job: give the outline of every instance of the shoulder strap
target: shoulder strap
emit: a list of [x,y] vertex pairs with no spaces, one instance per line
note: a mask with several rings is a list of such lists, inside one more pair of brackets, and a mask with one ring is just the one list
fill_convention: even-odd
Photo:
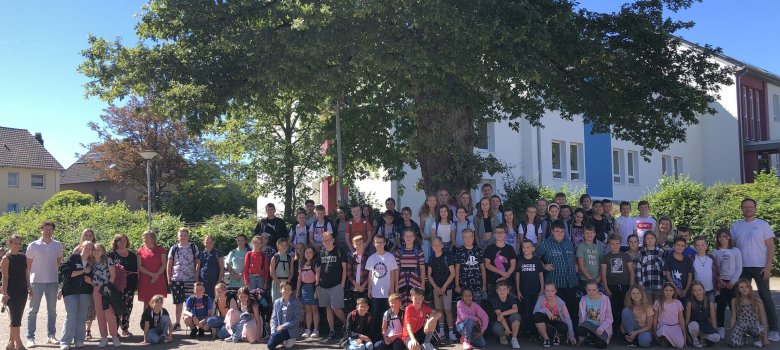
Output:
[[189,243],[190,247],[193,257],[193,259],[196,259],[197,257],[197,248],[194,243]]

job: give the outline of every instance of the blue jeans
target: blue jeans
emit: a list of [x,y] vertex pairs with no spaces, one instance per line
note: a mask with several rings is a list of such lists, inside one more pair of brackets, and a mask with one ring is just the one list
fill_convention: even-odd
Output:
[[[641,328],[638,323],[635,319],[632,311],[628,308],[624,308],[621,315],[623,327],[625,332],[628,333]],[[635,340],[638,346],[644,348],[650,347],[653,338],[651,332],[643,332],[638,334]]]
[[263,276],[253,275],[249,275],[249,279],[248,277],[249,283],[248,285],[251,291],[252,290],[259,288],[265,288],[265,279]]
[[356,339],[350,338],[347,347],[346,345],[346,350],[372,350],[373,348],[373,343],[369,342],[362,342],[358,343],[358,339]]
[[244,325],[252,319],[252,314],[245,312],[240,315],[238,322],[232,325],[232,332],[233,330],[232,339],[236,342],[242,338],[242,332]]
[[27,328],[27,339],[34,339],[36,330],[37,320],[37,316],[41,302],[41,298],[45,296],[47,307],[47,333],[48,337],[54,337],[56,333],[56,306],[57,302],[56,298],[58,290],[58,283],[54,282],[55,283],[31,283],[32,298],[30,302],[30,308],[27,314],[28,321]]
[[471,319],[466,319],[466,320],[456,325],[457,331],[467,340],[473,345],[477,347],[485,347],[486,343],[483,336],[473,337],[473,333],[476,333],[480,331],[480,329],[474,330],[474,321]]
[[206,323],[210,329],[211,328],[213,332],[216,332],[216,337],[220,339],[226,338],[230,336],[225,326],[224,318],[216,316],[212,316],[207,319]]
[[287,329],[280,331],[274,331],[270,336],[268,340],[267,346],[269,350],[276,349],[277,346],[290,339],[289,331]]
[[92,298],[92,294],[76,294],[63,297],[66,313],[63,333],[59,342],[63,345],[71,345],[74,341],[78,345],[84,343],[86,334],[85,324],[87,317],[87,312]]
[[160,342],[161,340],[166,339],[170,325],[170,319],[168,315],[163,315],[160,319],[158,325],[154,328],[149,329],[147,336],[147,341],[151,344],[155,344]]

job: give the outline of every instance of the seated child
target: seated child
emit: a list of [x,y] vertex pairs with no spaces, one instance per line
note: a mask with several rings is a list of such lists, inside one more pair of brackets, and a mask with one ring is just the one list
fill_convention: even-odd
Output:
[[167,310],[163,308],[163,296],[159,295],[155,295],[150,300],[149,305],[144,311],[141,318],[141,327],[143,330],[143,344],[155,344],[160,342],[167,343],[173,341],[173,326],[170,320],[169,314]]
[[300,334],[299,324],[303,317],[302,307],[299,301],[295,298],[291,298],[292,292],[292,288],[289,282],[282,280],[279,284],[279,290],[282,296],[274,301],[273,311],[270,323],[271,327],[271,334],[267,342],[268,349],[272,350],[282,343],[288,348],[292,347]]
[[205,294],[205,285],[201,282],[194,282],[194,295],[189,296],[185,302],[184,324],[191,328],[190,338],[202,337],[204,334],[204,330],[208,329],[207,320],[212,314],[212,301],[210,297]]
[[403,327],[402,323],[403,315],[401,308],[401,295],[397,293],[394,293],[389,296],[388,301],[390,308],[386,310],[382,318],[382,333],[383,341],[378,341],[375,346],[377,350],[383,349],[394,350],[406,350],[405,345],[402,339]]
[[349,313],[347,317],[347,324],[348,350],[373,350],[373,341],[367,336],[371,331],[370,327],[371,323],[371,316],[368,312],[368,300],[365,298],[358,298],[356,301],[356,309]]
[[466,350],[470,350],[473,344],[479,347],[485,347],[486,343],[483,336],[488,326],[489,320],[488,316],[478,303],[473,302],[473,292],[468,288],[464,288],[461,295],[461,300],[457,302],[457,312],[456,327],[461,336],[462,349]]
[[576,329],[576,333],[579,337],[578,345],[581,345],[587,339],[593,341],[598,349],[605,349],[609,343],[613,330],[612,324],[613,322],[610,299],[598,291],[598,282],[591,280],[586,283],[586,295],[583,296],[579,304],[579,315],[580,323]]
[[505,281],[502,281],[497,284],[496,293],[490,300],[496,316],[496,320],[492,327],[492,331],[495,335],[500,337],[500,341],[502,345],[508,345],[507,336],[511,336],[511,340],[512,348],[519,350],[520,346],[517,338],[521,323],[520,315],[518,312],[517,299],[509,293],[509,288]]
[[409,350],[433,350],[434,348],[430,341],[437,325],[438,321],[442,316],[441,312],[432,310],[431,308],[423,304],[424,296],[423,290],[414,286],[410,291],[410,294],[412,303],[407,306],[404,312],[403,332],[402,336],[406,345]]

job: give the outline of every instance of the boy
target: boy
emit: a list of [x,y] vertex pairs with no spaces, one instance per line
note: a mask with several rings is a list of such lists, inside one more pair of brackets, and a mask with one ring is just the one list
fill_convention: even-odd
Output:
[[368,298],[367,290],[369,281],[368,274],[368,270],[365,268],[369,257],[364,248],[364,240],[361,235],[357,235],[352,240],[352,245],[353,251],[349,257],[347,274],[350,287],[348,300],[350,301],[349,309],[353,309],[354,305],[353,302],[358,298]]
[[664,275],[666,280],[674,284],[676,288],[676,297],[686,304],[688,294],[693,277],[693,267],[692,260],[684,257],[683,253],[687,245],[687,241],[681,237],[677,237],[674,241],[674,253],[667,256],[664,260]]
[[[634,265],[630,256],[625,252],[621,251],[621,236],[616,234],[609,236],[608,241],[609,253],[605,254],[601,259],[601,271],[602,283],[605,294],[617,303],[616,305],[621,305],[625,298],[626,293],[633,285],[635,276]],[[619,331],[622,320],[622,308],[617,306],[612,309],[613,321],[613,334],[620,334]]]
[[[577,246],[576,250],[577,262],[580,278],[580,287],[584,290],[586,282],[590,280],[594,280],[598,281],[600,278],[600,261],[603,254],[603,248],[595,241],[596,233],[594,227],[587,223],[584,227],[584,242]],[[598,212],[597,205],[600,207],[600,203],[598,201],[593,204],[594,212],[594,216]]]
[[383,339],[382,349],[403,349],[405,346],[402,338],[403,330],[403,325],[402,323],[403,315],[401,311],[401,295],[397,293],[392,293],[387,300],[390,307],[383,315],[380,322],[381,328],[373,330],[380,332]]
[[485,250],[485,267],[488,271],[487,276],[487,280],[488,292],[493,292],[497,283],[503,281],[509,281],[515,271],[516,263],[516,254],[513,248],[505,243],[506,233],[506,227],[500,225],[494,229],[495,243],[488,246]]
[[273,309],[270,324],[271,334],[267,342],[268,349],[272,350],[284,342],[285,348],[291,348],[294,344],[295,339],[300,335],[299,324],[302,319],[302,307],[299,300],[291,297],[292,291],[292,287],[288,281],[281,281],[279,285],[281,296],[273,302]]
[[628,250],[628,237],[633,234],[636,227],[636,222],[634,218],[630,217],[631,207],[631,203],[627,201],[622,201],[619,206],[620,215],[615,220],[615,233],[619,234],[621,238],[621,250],[626,251]]
[[430,342],[434,331],[438,321],[442,316],[441,312],[432,310],[431,308],[423,304],[424,295],[421,289],[415,287],[410,290],[412,303],[407,306],[404,312],[403,330],[402,337],[403,338],[408,350],[433,350],[434,348]]
[[[371,301],[371,309],[375,316],[382,315],[387,308],[388,300],[391,292],[396,290],[397,280],[398,266],[394,255],[385,251],[385,238],[382,236],[377,236],[373,239],[376,252],[369,257],[365,265],[365,269],[371,273],[368,279],[368,295]],[[375,317],[372,327],[376,335],[381,329],[381,317]]]
[[492,330],[495,335],[500,337],[500,342],[503,346],[508,344],[507,337],[511,335],[511,343],[513,349],[519,349],[520,346],[517,338],[521,323],[521,318],[518,312],[517,299],[509,293],[509,287],[505,281],[498,282],[497,293],[491,299],[492,306],[496,315],[496,320],[492,326]]
[[[535,248],[532,241],[525,239],[522,244],[522,256],[518,258],[516,277],[516,290],[518,290],[518,298],[521,302],[521,319],[526,320],[531,320],[533,315],[533,310],[537,299],[542,290],[544,283],[544,266],[542,260],[538,257],[534,255]],[[536,333],[535,328],[532,322],[524,322],[523,333],[527,336],[531,336]]]
[[385,251],[393,251],[396,246],[396,242],[399,242],[399,238],[397,237],[394,212],[387,210],[382,215],[382,225],[378,225],[376,228],[375,236],[381,235],[385,237]]
[[186,300],[188,296],[193,294],[192,286],[198,281],[198,274],[196,274],[195,268],[198,261],[199,251],[197,247],[189,241],[189,230],[185,227],[180,227],[178,231],[178,244],[173,245],[168,253],[167,270],[168,281],[175,305],[176,317],[173,327],[174,331],[179,330],[181,317],[183,309],[183,304]]
[[566,194],[562,192],[559,192],[555,194],[554,199],[554,203],[558,205],[560,207],[567,204],[567,198]]
[[606,243],[607,238],[611,231],[611,227],[608,218],[604,215],[603,202],[598,200],[593,202],[593,213],[590,221],[594,228],[595,232],[595,240],[601,244]]
[[456,248],[455,253],[455,292],[460,294],[464,288],[468,288],[472,290],[474,294],[474,299],[478,303],[484,299],[484,295],[483,291],[486,285],[486,271],[484,261],[484,255],[482,249],[474,245],[475,238],[474,231],[470,229],[465,229],[462,234],[464,243],[463,247]]
[[371,321],[371,316],[368,312],[368,300],[365,298],[358,298],[356,302],[356,309],[349,313],[347,320],[348,349],[353,350],[369,350],[373,349],[373,343],[371,339],[368,335],[371,331],[370,327]]
[[697,236],[694,240],[694,246],[697,253],[691,257],[694,268],[694,280],[700,281],[704,287],[706,299],[711,303],[715,302],[715,297],[720,294],[719,289],[720,273],[718,264],[714,256],[708,253],[708,245],[706,239],[702,236]]
[[649,216],[649,203],[643,200],[638,203],[639,216],[635,217],[634,218],[635,225],[634,229],[634,233],[638,236],[641,248],[644,244],[644,233],[650,231],[655,231],[657,223],[655,219]]
[[309,226],[309,245],[314,246],[316,251],[321,250],[323,243],[323,236],[326,232],[331,233],[333,232],[333,228],[331,224],[327,219],[325,213],[326,211],[324,205],[317,205],[315,211],[316,215],[316,219]]
[[362,211],[359,205],[351,207],[351,210],[352,219],[347,223],[346,232],[344,239],[346,242],[346,246],[349,250],[350,255],[354,250],[352,243],[355,236],[361,236],[364,243],[371,242],[373,228],[371,223],[367,219],[362,216]]
[[[334,246],[335,240],[330,232],[325,232],[322,236],[322,248],[319,252],[315,261],[316,280],[315,284],[318,297],[319,306],[326,308],[326,316],[330,331],[327,337],[331,340],[336,339],[337,335],[335,330],[334,315],[339,318],[342,324],[346,324],[346,319],[343,311],[344,305],[344,287],[346,282],[347,266],[347,256],[338,248]],[[317,209],[318,216],[323,212]]]
[[212,306],[213,302],[211,298],[205,294],[205,288],[203,282],[194,282],[194,295],[189,296],[185,303],[185,316],[184,321],[185,325],[191,328],[190,338],[203,337],[205,330],[209,328],[206,322],[208,318],[212,315],[213,310]]
[[444,333],[444,324],[446,320],[449,331],[449,339],[453,342],[457,340],[454,330],[454,321],[452,313],[452,296],[453,282],[455,274],[454,267],[454,263],[450,254],[443,251],[443,244],[440,237],[433,237],[432,242],[433,255],[431,256],[427,265],[428,278],[433,289],[434,303],[436,310],[444,310],[445,320],[439,320],[439,337],[443,339]]
[[[690,240],[691,231],[690,228],[684,226],[680,226],[677,231],[677,237],[680,237],[684,239],[686,243],[686,247],[683,252],[683,256],[687,258],[691,257],[697,254],[697,250],[693,247],[687,244]],[[670,249],[669,254],[673,253],[673,249]]]
[[145,309],[141,317],[141,327],[143,330],[143,344],[155,344],[159,342],[168,343],[173,341],[173,330],[168,311],[163,308],[163,296],[159,295],[155,295],[150,300],[149,306]]

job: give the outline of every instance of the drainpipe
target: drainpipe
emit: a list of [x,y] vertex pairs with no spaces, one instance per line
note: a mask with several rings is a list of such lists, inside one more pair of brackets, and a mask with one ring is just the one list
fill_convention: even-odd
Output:
[[744,147],[744,143],[742,133],[742,122],[741,118],[745,116],[740,116],[742,109],[742,101],[741,80],[742,76],[748,73],[748,69],[745,67],[741,67],[741,72],[736,75],[737,103],[738,110],[737,111],[738,133],[739,162],[740,176],[740,183],[745,183],[744,153],[743,149]]
[[537,168],[538,186],[541,187],[542,185],[542,162],[541,139],[541,127],[537,125],[536,129],[537,147]]

